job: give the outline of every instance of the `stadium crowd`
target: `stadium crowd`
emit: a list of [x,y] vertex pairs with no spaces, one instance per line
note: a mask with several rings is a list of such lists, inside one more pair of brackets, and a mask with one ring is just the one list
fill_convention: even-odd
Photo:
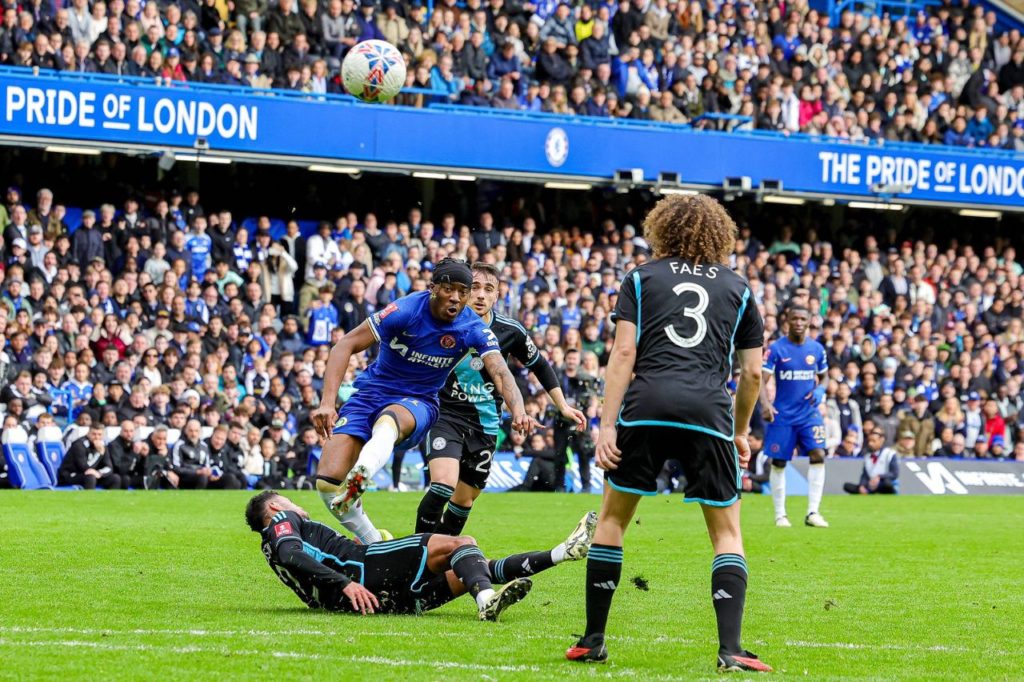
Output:
[[[597,421],[604,368],[613,341],[610,317],[622,276],[648,258],[647,244],[634,227],[606,220],[595,233],[540,225],[528,216],[519,224],[499,222],[486,211],[462,226],[450,212],[433,221],[416,208],[385,220],[348,212],[304,238],[293,220],[275,240],[267,215],[241,224],[229,211],[206,210],[197,191],[173,192],[144,209],[135,197],[82,212],[81,225],[67,226],[65,208],[45,187],[28,196],[12,185],[0,205],[0,402],[5,430],[18,424],[31,433],[52,424],[62,428],[70,451],[61,473],[64,483],[182,487],[301,486],[314,466],[320,447],[307,415],[317,406],[330,345],[380,307],[428,284],[432,264],[449,255],[496,264],[504,273],[497,308],[523,323],[558,372],[567,396]],[[780,334],[780,312],[795,302],[813,310],[810,333],[827,347],[830,369],[825,411],[830,455],[859,455],[865,434],[880,428],[899,455],[1024,459],[1024,360],[1024,271],[1011,245],[941,247],[898,239],[895,232],[833,247],[811,228],[797,238],[789,226],[765,242],[741,224],[733,266],[747,277],[765,320],[767,340]],[[546,427],[533,438],[511,437],[503,447],[525,457],[554,459],[556,423],[541,386],[520,366],[516,370],[530,413]],[[355,357],[340,391],[341,403],[352,393],[352,380],[373,358]],[[585,436],[568,444],[586,459],[593,443]]]
[[50,0],[7,3],[0,29],[0,64],[63,70],[302,91],[315,94],[342,92],[338,71],[346,51],[362,39],[385,39],[402,49],[408,64],[407,85],[426,90],[400,94],[399,103],[420,106],[435,102],[518,110],[684,123],[719,129],[758,129],[832,136],[870,142],[896,141],[1024,151],[1024,46],[1019,29],[997,30],[997,15],[967,0],[943,0],[908,18],[844,13],[836,23],[801,0],[795,2],[615,0],[570,3],[563,0],[439,0],[430,11],[418,0],[178,0],[156,3],[133,0],[71,0],[64,6]]

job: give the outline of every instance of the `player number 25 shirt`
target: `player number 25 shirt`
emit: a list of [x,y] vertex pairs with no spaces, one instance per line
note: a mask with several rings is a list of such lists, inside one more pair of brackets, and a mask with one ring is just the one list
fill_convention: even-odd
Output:
[[732,358],[735,349],[761,348],[763,344],[763,323],[751,296],[747,282],[725,266],[717,264],[695,264],[680,259],[666,258],[647,263],[629,272],[621,283],[614,318],[636,324],[637,357],[634,378],[626,393],[618,423],[628,426],[649,425],[690,429],[731,440],[734,432],[732,399],[726,387],[732,373]]
[[468,353],[474,353],[480,357],[500,352],[499,342],[493,333],[473,310],[466,306],[452,323],[443,322],[434,318],[429,309],[430,292],[424,291],[412,294],[393,302],[367,319],[368,325],[380,344],[380,354],[374,363],[356,379],[354,386],[361,390],[386,391],[393,394],[424,399],[437,404],[438,394],[453,367]]

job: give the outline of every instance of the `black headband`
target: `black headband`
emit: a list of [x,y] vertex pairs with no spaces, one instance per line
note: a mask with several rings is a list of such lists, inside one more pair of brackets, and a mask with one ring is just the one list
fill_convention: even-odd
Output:
[[438,264],[435,268],[432,277],[432,282],[436,284],[462,284],[467,287],[471,287],[473,281],[471,269],[466,263],[454,260],[446,260]]

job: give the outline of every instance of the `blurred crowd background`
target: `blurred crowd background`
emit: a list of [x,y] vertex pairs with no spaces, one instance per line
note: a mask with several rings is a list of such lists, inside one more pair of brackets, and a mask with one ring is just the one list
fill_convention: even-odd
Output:
[[407,61],[407,91],[397,103],[415,106],[443,103],[504,109],[689,124],[700,128],[828,135],[859,141],[896,141],[1024,151],[1024,46],[1018,26],[967,0],[912,4],[909,17],[842,12],[834,21],[802,0],[791,2],[640,0],[599,0],[571,3],[564,0],[441,0],[426,6],[419,0],[176,0],[158,3],[136,0],[14,0],[6,3],[0,33],[0,64],[52,70],[136,76],[159,80],[284,89],[320,95],[342,92],[338,68],[348,49],[361,40],[384,39],[399,47]]
[[[75,462],[108,462],[89,475],[102,485],[199,487],[302,486],[314,469],[320,446],[307,418],[318,402],[330,345],[381,306],[428,285],[432,265],[448,255],[497,265],[503,274],[497,309],[523,323],[556,370],[567,395],[597,423],[605,364],[614,339],[609,318],[622,277],[650,256],[641,227],[603,216],[592,230],[549,224],[527,205],[514,215],[400,209],[384,215],[343,211],[311,226],[262,216],[240,218],[193,190],[113,197],[93,209],[68,208],[47,187],[9,186],[0,207],[0,404],[5,430],[19,425],[31,435],[47,425],[61,428],[68,448],[63,481],[73,483]],[[780,335],[779,312],[794,301],[813,310],[810,334],[827,348],[830,368],[825,414],[830,455],[858,456],[864,449],[864,434],[880,427],[887,445],[902,455],[1024,459],[1021,377],[1024,348],[1024,271],[1010,240],[978,236],[979,246],[946,238],[909,239],[896,227],[855,230],[832,225],[837,244],[824,239],[814,221],[788,221],[783,213],[755,227],[736,211],[740,227],[731,266],[749,279],[770,341]],[[521,367],[514,368],[529,411],[545,427],[531,438],[504,437],[501,448],[526,457],[554,458],[558,424],[538,383]],[[338,402],[351,395],[353,379],[373,358],[373,352],[352,359]],[[588,460],[593,440],[585,435],[567,443],[578,458]],[[754,434],[764,428],[755,415]]]

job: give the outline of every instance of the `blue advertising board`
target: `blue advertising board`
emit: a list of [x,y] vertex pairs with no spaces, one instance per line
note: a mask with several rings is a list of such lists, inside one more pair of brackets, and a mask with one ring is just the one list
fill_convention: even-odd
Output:
[[875,197],[879,186],[903,186],[900,197],[911,200],[1024,209],[1024,155],[924,145],[859,145],[803,136],[788,139],[774,134],[701,132],[685,126],[518,113],[445,106],[422,109],[360,104],[350,99],[212,86],[165,87],[148,81],[33,75],[26,70],[0,69],[0,136],[127,144],[153,148],[191,149],[201,137],[213,151],[294,157],[316,163],[316,159],[529,174],[608,180],[619,169],[641,168],[645,179],[652,182],[663,172],[678,173],[682,183],[720,187],[725,177],[748,176],[755,187],[762,180],[782,181],[785,190],[830,196]]
[[[523,483],[530,465],[530,458],[517,458],[512,452],[498,451],[493,458],[486,488],[487,492],[506,492]],[[423,487],[425,463],[410,450],[403,461],[401,480],[409,489],[417,490]],[[582,487],[577,463],[572,463],[566,467],[566,479],[573,492],[580,492]],[[591,489],[587,492],[600,493],[603,488],[603,472],[595,465],[591,465]],[[373,477],[378,489],[387,489],[391,483],[391,467],[387,466]]]

